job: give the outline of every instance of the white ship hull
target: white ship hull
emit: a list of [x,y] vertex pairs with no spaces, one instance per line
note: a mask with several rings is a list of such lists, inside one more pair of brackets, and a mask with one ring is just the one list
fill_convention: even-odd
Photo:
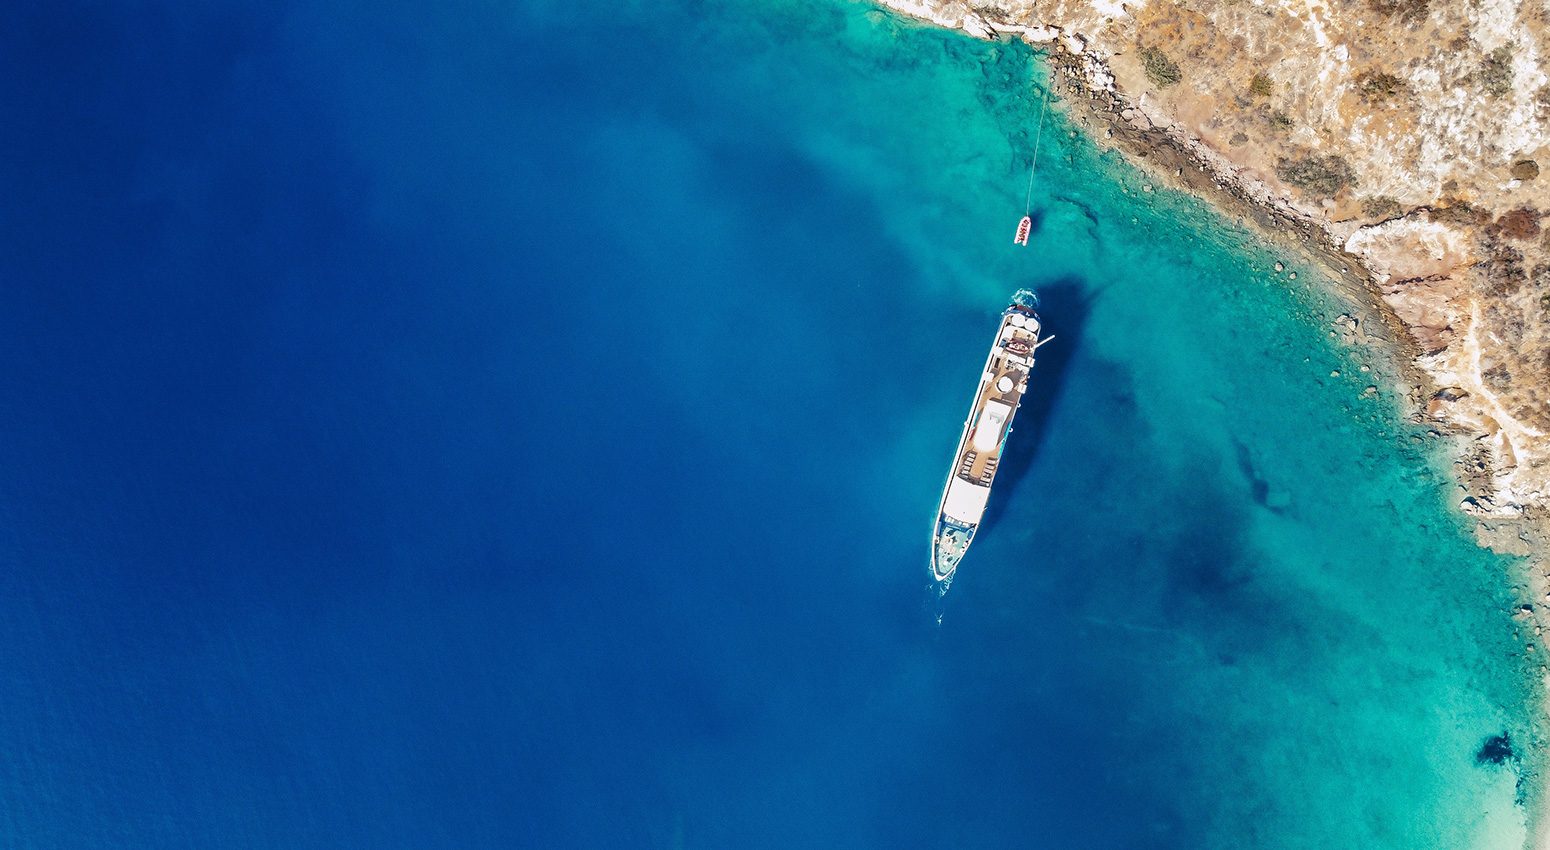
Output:
[[1036,348],[1040,343],[1040,322],[1036,312],[1037,300],[1029,290],[1020,290],[1003,314],[976,391],[944,489],[933,536],[931,566],[935,581],[949,583],[982,521],[1012,422],[1025,394]]

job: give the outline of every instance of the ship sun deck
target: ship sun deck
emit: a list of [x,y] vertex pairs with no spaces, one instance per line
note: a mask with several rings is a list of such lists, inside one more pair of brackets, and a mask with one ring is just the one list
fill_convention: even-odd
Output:
[[1009,425],[1025,391],[1033,360],[1032,348],[1038,343],[1038,325],[1030,320],[1031,327],[1013,325],[1008,316],[988,360],[978,393],[973,405],[969,429],[965,433],[954,470],[954,478],[988,488],[997,470]]

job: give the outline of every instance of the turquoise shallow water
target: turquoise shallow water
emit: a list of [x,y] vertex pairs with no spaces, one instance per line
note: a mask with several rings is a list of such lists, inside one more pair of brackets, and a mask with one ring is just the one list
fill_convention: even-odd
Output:
[[[727,118],[679,134],[653,103],[629,132],[668,132],[692,160],[654,182],[651,165],[631,161],[617,182],[645,186],[630,202],[648,205],[672,180],[695,175],[694,150],[759,152],[733,129],[746,121],[779,134],[788,157],[854,196],[855,251],[894,253],[910,273],[898,279],[833,279],[882,303],[905,298],[925,306],[892,329],[935,353],[903,358],[911,382],[849,456],[858,507],[890,522],[937,490],[941,470],[930,461],[947,445],[991,315],[1015,285],[1044,291],[1047,321],[1059,337],[1037,377],[1048,398],[1020,423],[1024,468],[1011,463],[990,522],[947,600],[940,644],[996,663],[931,670],[931,687],[971,695],[934,745],[944,752],[984,741],[979,727],[1037,728],[1050,701],[1105,701],[1115,715],[1091,745],[1110,796],[1101,816],[1126,817],[1128,794],[1155,801],[1135,808],[1130,841],[1192,847],[1276,846],[1507,847],[1524,840],[1520,773],[1476,762],[1486,738],[1506,730],[1520,743],[1531,739],[1520,635],[1510,618],[1510,562],[1477,549],[1457,515],[1439,448],[1408,424],[1392,391],[1393,369],[1382,352],[1346,349],[1330,338],[1331,320],[1351,307],[1322,288],[1318,270],[1276,252],[1194,200],[1151,189],[1149,179],[1074,133],[1059,106],[1045,134],[1032,248],[1009,246],[1044,72],[1023,45],[979,43],[855,4],[770,3],[739,9],[713,5],[671,38],[713,47],[698,72],[717,80]],[[1017,789],[985,800],[983,786],[962,792],[937,788],[943,810],[1055,805]],[[801,242],[778,215],[746,224],[771,241]],[[1040,750],[1013,745],[989,758],[1026,760],[1037,773]],[[888,576],[898,563],[879,554],[875,573]],[[957,838],[996,843],[970,826]],[[1281,258],[1299,280],[1272,271]]]
[[[15,847],[598,847],[1505,848],[1520,847],[1540,765],[1509,562],[1472,545],[1438,443],[1404,421],[1382,353],[1341,347],[1329,322],[1346,309],[1309,268],[1093,147],[1055,107],[1045,131],[1032,246],[1013,248],[1043,68],[1026,45],[976,43],[843,0],[384,4],[321,2],[29,10],[0,36],[0,55],[24,58],[0,86],[14,128],[0,163],[0,360],[0,834]],[[1050,330],[984,529],[945,598],[927,588],[927,545],[942,480],[998,312],[1018,286],[1040,289]],[[1481,747],[1506,733],[1517,756],[1493,764]]]

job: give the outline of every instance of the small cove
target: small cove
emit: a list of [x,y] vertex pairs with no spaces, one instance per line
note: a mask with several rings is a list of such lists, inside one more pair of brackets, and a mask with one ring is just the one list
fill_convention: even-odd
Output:
[[[1026,45],[980,43],[844,0],[472,5],[412,13],[341,1],[176,25],[124,16],[91,45],[117,73],[53,104],[8,95],[37,117],[80,108],[120,134],[81,142],[130,177],[95,181],[40,140],[6,176],[34,213],[12,252],[0,312],[8,438],[0,444],[8,552],[0,658],[11,679],[0,736],[11,845],[238,846],[1496,848],[1519,847],[1541,767],[1509,561],[1472,544],[1437,441],[1406,421],[1384,353],[1342,345],[1329,331],[1347,306],[1303,266],[1195,200],[1164,190],[1075,131],[1057,100],[1044,129],[1030,248],[1011,247],[1045,70]],[[939,603],[924,589],[930,517],[995,316],[1018,286],[1038,288],[1050,330],[984,532]],[[168,57],[203,81],[186,92],[157,76]],[[232,33],[239,62],[206,45],[201,25]],[[75,251],[83,227],[101,250]]]

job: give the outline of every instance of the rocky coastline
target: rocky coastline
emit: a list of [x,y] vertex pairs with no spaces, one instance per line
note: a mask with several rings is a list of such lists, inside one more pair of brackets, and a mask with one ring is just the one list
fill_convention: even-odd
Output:
[[[1453,452],[1458,508],[1473,518],[1479,544],[1526,560],[1514,580],[1515,620],[1528,669],[1538,669],[1541,687],[1550,692],[1550,487],[1550,219],[1550,172],[1550,86],[1550,1],[1520,6],[1489,2],[1452,6],[1421,0],[1359,0],[1332,7],[1320,2],[1215,0],[1169,4],[1092,0],[971,6],[952,0],[880,0],[897,12],[984,39],[1019,38],[1047,52],[1054,90],[1072,119],[1101,144],[1121,150],[1159,182],[1202,197],[1275,241],[1295,241],[1363,311],[1340,317],[1332,331],[1349,343],[1380,345],[1393,352],[1411,417]],[[1550,847],[1550,813],[1535,812],[1534,846]],[[1493,125],[1483,125],[1483,111],[1506,114]]]
[[[1401,151],[1363,162],[1353,143],[1375,139],[1371,118],[1389,107],[1360,101],[1377,72],[1356,67],[1338,19],[1359,13],[1291,3],[1264,2],[1246,19],[1234,0],[1167,6],[1089,0],[1041,5],[971,6],[949,0],[882,0],[896,11],[981,38],[1017,37],[1046,49],[1076,120],[1156,173],[1279,236],[1295,235],[1339,281],[1377,306],[1410,360],[1420,415],[1443,430],[1475,438],[1460,459],[1460,478],[1468,487],[1459,508],[1496,524],[1523,517],[1542,524],[1550,514],[1550,228],[1541,228],[1538,202],[1550,207],[1550,175],[1538,177],[1539,155],[1550,163],[1550,82],[1532,45],[1519,45],[1515,71],[1534,108],[1506,138],[1463,144],[1437,168],[1435,148],[1451,141],[1426,137],[1432,128],[1417,119],[1407,126],[1421,152]],[[1385,20],[1381,8],[1395,0],[1375,0],[1364,9],[1373,21],[1353,21],[1367,42],[1383,26],[1416,28],[1415,16],[1429,11],[1431,29],[1448,29],[1448,13],[1414,0]],[[1202,43],[1224,42],[1242,54],[1258,41],[1272,41],[1266,29],[1282,32],[1273,62],[1242,62],[1241,57],[1202,67]],[[1324,88],[1320,98],[1300,94],[1277,106],[1278,90],[1295,86],[1297,73],[1313,76]],[[1275,125],[1306,120],[1304,113],[1336,116],[1280,135]],[[1267,114],[1264,139],[1252,140],[1238,127]],[[1543,11],[1526,31],[1548,40]],[[1413,77],[1433,70],[1425,57],[1409,61]],[[1383,84],[1404,91],[1410,83],[1390,73]],[[1321,58],[1344,71],[1345,79],[1333,81]],[[1466,76],[1455,87],[1492,85]],[[1169,52],[1198,64],[1181,66]],[[1192,74],[1204,80],[1189,91]]]
[[[1363,162],[1353,141],[1374,138],[1369,114],[1390,108],[1351,95],[1373,87],[1371,67],[1354,70],[1353,53],[1375,53],[1382,43],[1357,51],[1335,37],[1354,27],[1366,42],[1383,41],[1372,29],[1402,40],[1418,28],[1468,30],[1483,23],[1460,12],[1411,0],[1396,11],[1384,0],[1340,10],[1267,0],[1247,19],[1235,0],[1165,6],[1093,0],[1066,0],[1044,5],[971,6],[952,0],[881,0],[897,12],[985,39],[1019,38],[1047,51],[1056,86],[1073,118],[1099,142],[1122,150],[1157,179],[1203,197],[1276,239],[1292,238],[1318,259],[1338,285],[1373,308],[1372,319],[1339,330],[1389,344],[1398,351],[1414,417],[1457,445],[1458,508],[1477,519],[1480,542],[1509,554],[1536,556],[1534,598],[1550,606],[1550,312],[1550,227],[1540,228],[1541,204],[1550,208],[1550,175],[1538,176],[1540,158],[1550,168],[1550,82],[1534,44],[1518,44],[1514,83],[1527,91],[1532,112],[1494,139],[1479,138],[1447,156],[1435,153],[1460,118],[1440,107],[1427,121],[1413,120],[1392,153],[1368,150]],[[1200,61],[1215,41],[1236,49],[1276,40],[1275,61],[1246,63],[1231,56],[1214,66],[1180,66],[1166,51]],[[1516,18],[1493,23],[1550,42],[1550,5],[1497,12]],[[1428,53],[1408,60],[1411,76],[1424,80],[1439,61],[1468,67],[1499,52],[1468,40],[1484,58]],[[1298,73],[1310,78],[1323,95],[1276,98]],[[1278,135],[1274,125],[1290,120],[1288,109],[1313,124],[1322,114],[1327,125]],[[1240,127],[1268,112],[1264,139],[1250,145]],[[1453,87],[1486,86],[1475,69]],[[1346,78],[1333,81],[1320,56],[1342,69]],[[1412,84],[1393,74],[1388,86],[1404,91]],[[1248,116],[1230,115],[1226,101]],[[1200,98],[1218,108],[1202,112]],[[1189,92],[1190,75],[1203,80]]]

